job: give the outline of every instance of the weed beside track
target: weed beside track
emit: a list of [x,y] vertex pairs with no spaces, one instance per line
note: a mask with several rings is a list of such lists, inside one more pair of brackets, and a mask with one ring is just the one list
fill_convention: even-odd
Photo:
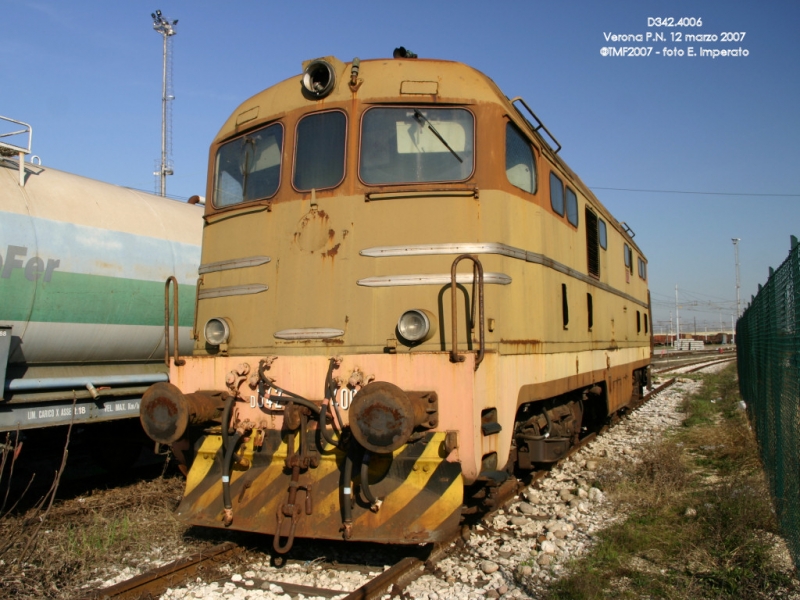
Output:
[[173,512],[181,496],[184,483],[180,477],[168,477],[105,490],[97,490],[89,495],[53,503],[48,512],[43,502],[23,513],[8,513],[0,516],[0,569],[3,573],[0,583],[0,598],[73,598],[87,584],[108,577],[108,573],[129,572],[124,578],[132,576],[143,566],[156,566],[197,545],[209,545],[202,540],[184,539],[186,527],[175,520]]
[[603,490],[627,507],[628,518],[601,531],[594,551],[571,566],[570,575],[555,583],[550,593],[551,599],[646,598],[696,599],[701,598],[759,598],[794,597],[798,584],[778,531],[755,440],[740,402],[734,364],[719,373],[690,377],[704,380],[699,391],[684,401],[685,422],[678,431],[645,450],[633,470],[609,469]]

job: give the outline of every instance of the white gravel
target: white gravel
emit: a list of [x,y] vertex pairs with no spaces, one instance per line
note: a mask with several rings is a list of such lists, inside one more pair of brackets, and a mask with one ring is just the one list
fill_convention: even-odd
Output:
[[485,528],[477,528],[468,543],[468,551],[443,560],[436,575],[426,575],[406,588],[410,596],[422,600],[464,600],[482,598],[535,598],[554,580],[562,575],[569,560],[585,554],[592,546],[597,532],[625,516],[596,488],[590,486],[611,456],[634,462],[641,446],[657,440],[666,430],[680,424],[683,418],[679,410],[683,397],[699,388],[700,382],[681,380],[635,411],[611,430],[553,469],[550,476],[535,486],[527,488],[505,511],[495,514]]
[[323,596],[297,594],[293,595],[286,593],[281,584],[293,584],[343,591],[340,595],[334,596],[334,599],[340,599],[380,574],[380,570],[366,574],[336,570],[312,563],[306,564],[289,564],[279,569],[271,566],[267,560],[251,564],[244,570],[231,571],[227,581],[206,583],[200,577],[193,583],[185,587],[170,589],[161,596],[161,600],[192,599],[229,599],[252,600],[258,599],[283,600],[326,600]]

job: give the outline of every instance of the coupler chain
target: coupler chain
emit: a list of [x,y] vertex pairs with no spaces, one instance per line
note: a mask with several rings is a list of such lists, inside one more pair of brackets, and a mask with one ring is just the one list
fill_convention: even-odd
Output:
[[[295,431],[290,431],[287,442],[287,457],[285,461],[285,467],[291,470],[291,478],[288,489],[288,501],[281,505],[277,513],[277,527],[273,542],[273,547],[275,551],[282,554],[288,552],[293,545],[297,523],[305,508],[305,514],[309,516],[313,514],[312,489],[311,484],[301,485],[299,480],[301,471],[307,471],[310,467],[315,468],[319,466],[320,460],[319,454],[309,451],[307,436],[308,417],[310,412],[307,408],[298,406],[290,401],[286,408],[287,413],[294,412],[295,417],[299,411],[299,425],[300,449],[299,453],[295,451]],[[285,543],[281,544],[284,519],[288,517],[290,524]],[[300,490],[305,491],[305,500],[304,505],[297,503],[297,495]],[[287,418],[287,423],[292,419]]]

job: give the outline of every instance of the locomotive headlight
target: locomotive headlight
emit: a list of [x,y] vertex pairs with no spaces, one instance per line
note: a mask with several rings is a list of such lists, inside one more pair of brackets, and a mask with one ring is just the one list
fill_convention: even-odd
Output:
[[397,325],[397,330],[399,334],[405,341],[412,342],[421,342],[427,340],[432,336],[433,332],[432,322],[434,321],[433,315],[427,311],[422,309],[412,309],[403,313],[399,319]]
[[304,72],[302,82],[303,86],[307,93],[316,98],[324,98],[332,92],[335,84],[335,74],[333,66],[325,60],[319,59],[310,62]]
[[204,336],[206,341],[209,345],[216,346],[227,342],[230,336],[230,327],[226,319],[222,318],[212,318],[207,321],[204,328]]

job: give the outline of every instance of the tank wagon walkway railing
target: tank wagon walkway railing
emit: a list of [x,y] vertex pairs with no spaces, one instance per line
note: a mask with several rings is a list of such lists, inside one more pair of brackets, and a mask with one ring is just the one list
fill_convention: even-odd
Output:
[[800,247],[796,238],[792,236],[790,255],[777,271],[770,270],[769,279],[754,298],[737,323],[736,333],[739,382],[741,393],[748,406],[748,415],[756,433],[763,463],[769,482],[782,532],[789,545],[796,567],[800,569],[800,421],[799,416],[800,384]]
[[[17,156],[19,164],[19,185],[24,188],[25,182],[25,176],[24,157],[31,152],[32,128],[29,124],[6,117],[0,115],[0,157],[10,157]],[[22,126],[22,129],[17,129],[17,126]],[[12,131],[8,131],[10,125]]]

